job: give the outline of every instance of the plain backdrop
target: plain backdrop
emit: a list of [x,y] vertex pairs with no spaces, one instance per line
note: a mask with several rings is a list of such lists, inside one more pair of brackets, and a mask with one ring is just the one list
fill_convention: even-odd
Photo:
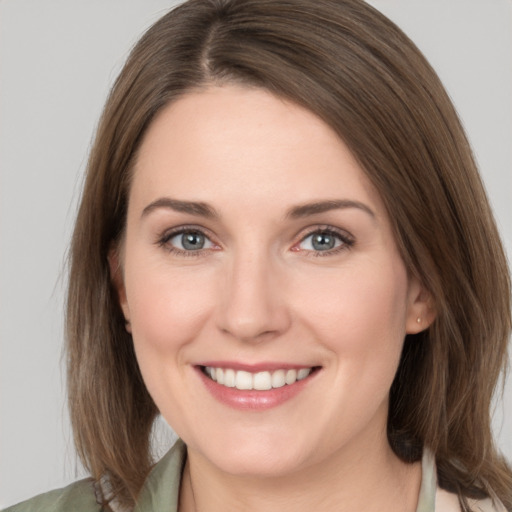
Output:
[[[65,285],[64,261],[89,147],[106,95],[133,44],[146,28],[177,2],[165,0],[0,0],[0,419],[0,507],[65,484],[83,475],[75,458],[65,405],[64,373],[61,361],[63,304]],[[372,4],[389,16],[415,41],[441,76],[461,116],[473,146],[509,255],[512,249],[512,2],[508,0],[372,0]],[[494,424],[500,447],[512,460],[512,383],[510,378],[502,402],[497,402]],[[167,447],[163,441],[157,448],[161,452]]]

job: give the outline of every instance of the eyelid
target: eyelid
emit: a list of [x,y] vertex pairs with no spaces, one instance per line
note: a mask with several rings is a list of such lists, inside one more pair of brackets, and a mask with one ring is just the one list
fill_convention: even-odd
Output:
[[186,251],[169,245],[169,241],[174,237],[187,232],[195,232],[201,234],[211,242],[215,246],[219,247],[221,245],[216,242],[214,237],[209,230],[201,226],[195,225],[182,225],[167,229],[160,233],[157,237],[156,243],[158,246],[166,248],[170,252],[180,255],[193,256],[203,255],[214,249],[210,248],[203,249],[199,249],[192,251]]
[[330,224],[314,224],[301,229],[301,231],[295,236],[299,241],[312,234],[319,232],[331,232],[344,238],[351,240],[355,240],[355,238],[348,230],[340,228]]
[[326,256],[334,254],[340,251],[350,249],[355,243],[355,237],[349,232],[343,229],[330,225],[318,225],[314,226],[311,226],[302,231],[298,236],[298,241],[294,243],[292,250],[299,251],[297,246],[303,242],[309,237],[317,233],[329,233],[339,238],[343,242],[340,246],[324,251],[319,251],[303,250],[303,252],[309,253],[313,253],[314,256]]

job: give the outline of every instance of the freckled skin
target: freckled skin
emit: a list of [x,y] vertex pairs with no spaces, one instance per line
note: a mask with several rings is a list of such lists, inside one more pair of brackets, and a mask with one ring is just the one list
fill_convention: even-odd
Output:
[[[319,467],[343,467],[343,461],[389,451],[385,435],[389,391],[398,363],[405,335],[426,327],[416,323],[417,316],[427,317],[420,283],[409,278],[394,241],[386,212],[379,196],[343,142],[314,114],[261,90],[230,86],[187,94],[161,112],[146,133],[137,163],[129,201],[126,237],[121,253],[124,283],[119,287],[122,308],[131,326],[138,361],[148,389],[165,418],[189,446],[189,462],[210,470],[253,477],[284,476]],[[261,412],[239,411],[214,400],[201,381],[194,366],[205,359],[251,363],[271,361],[322,367],[298,395],[275,408]],[[163,233],[180,226],[191,226],[206,233],[207,247],[192,256],[174,252],[169,240],[159,245]],[[350,234],[355,243],[329,255],[313,250],[307,233],[328,226]],[[316,201],[341,199],[357,201],[367,206],[374,215],[357,208],[342,208],[297,219],[285,218],[285,213],[293,206]],[[207,203],[220,214],[216,219],[159,208],[142,217],[144,207],[161,197]]]

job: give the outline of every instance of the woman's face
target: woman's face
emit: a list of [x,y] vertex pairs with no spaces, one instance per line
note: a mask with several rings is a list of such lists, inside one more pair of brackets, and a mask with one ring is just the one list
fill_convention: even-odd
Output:
[[231,474],[282,475],[354,453],[361,454],[385,445],[389,390],[397,368],[405,334],[421,330],[417,320],[425,311],[420,283],[410,278],[399,255],[383,203],[348,149],[330,128],[312,113],[261,90],[229,85],[192,92],[165,108],[151,125],[142,144],[136,164],[129,200],[126,233],[120,252],[121,272],[115,277],[123,310],[129,323],[140,368],[147,387],[163,416],[188,445],[190,455]]

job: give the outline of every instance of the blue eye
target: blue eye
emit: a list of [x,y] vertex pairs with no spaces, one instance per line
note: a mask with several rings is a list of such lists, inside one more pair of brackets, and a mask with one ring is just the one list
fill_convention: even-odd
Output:
[[317,230],[303,238],[299,245],[300,249],[307,251],[317,252],[335,252],[342,249],[347,248],[353,245],[353,241],[348,236],[329,230]]
[[198,251],[204,249],[208,249],[213,247],[213,243],[208,238],[205,234],[199,231],[191,230],[183,231],[173,234],[167,239],[166,243],[180,251]]

